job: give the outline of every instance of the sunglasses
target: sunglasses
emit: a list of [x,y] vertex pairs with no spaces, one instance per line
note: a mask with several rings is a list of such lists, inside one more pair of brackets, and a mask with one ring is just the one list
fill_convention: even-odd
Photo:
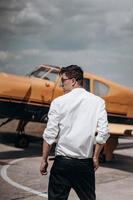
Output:
[[61,78],[62,83],[63,83],[67,80],[71,80],[73,78]]

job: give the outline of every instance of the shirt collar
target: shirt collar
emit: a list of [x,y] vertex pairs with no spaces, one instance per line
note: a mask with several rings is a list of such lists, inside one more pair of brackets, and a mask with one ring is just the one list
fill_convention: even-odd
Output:
[[81,92],[85,91],[85,89],[81,87],[77,87],[79,88],[74,88],[70,91],[73,92]]

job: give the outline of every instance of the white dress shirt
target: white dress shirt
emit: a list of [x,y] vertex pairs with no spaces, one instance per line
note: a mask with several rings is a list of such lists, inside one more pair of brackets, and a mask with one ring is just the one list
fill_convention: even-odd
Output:
[[[106,143],[106,141],[109,137],[108,130],[107,114],[105,108],[105,103],[103,99],[93,94],[88,92],[83,88],[75,88],[70,92],[53,100],[51,104],[50,109],[48,115],[49,120],[48,121],[46,129],[44,130],[43,137],[46,142],[51,145],[56,141],[57,143],[55,151],[55,155],[60,155],[67,156],[80,159],[92,157],[93,152],[93,148],[95,141],[100,144]],[[96,129],[98,133],[95,138]]]

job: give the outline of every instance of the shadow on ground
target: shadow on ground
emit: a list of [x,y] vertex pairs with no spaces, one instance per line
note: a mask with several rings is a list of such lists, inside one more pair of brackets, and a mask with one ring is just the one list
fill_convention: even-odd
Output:
[[114,154],[114,156],[113,160],[109,162],[101,163],[100,166],[105,167],[116,169],[128,172],[133,173],[133,157],[125,155],[118,154]]
[[12,148],[12,149],[8,151],[9,150],[1,152],[0,153],[0,159],[6,160],[7,159],[15,159],[24,157],[39,156],[41,155],[42,149],[42,138],[37,137],[33,136],[29,136],[30,143],[28,148],[22,149],[24,148],[16,148],[14,146],[15,141],[16,137],[16,134],[12,133],[0,133],[0,143],[3,144],[10,146],[10,147],[14,147],[14,148]]
[[[28,157],[32,157],[41,156],[42,154],[42,138],[37,137],[33,136],[29,136],[30,140],[30,144],[28,148],[24,149],[18,149],[15,148],[12,150],[1,152],[0,153],[0,159],[3,160],[10,159],[14,159]],[[110,162],[102,163],[100,164],[103,168],[104,167],[112,168],[124,171],[133,173],[133,157],[127,155],[123,155],[116,153],[115,152],[113,160]],[[3,144],[5,144],[13,147],[14,145],[15,138],[16,134],[8,133],[0,133],[0,142]],[[128,149],[133,148],[133,143],[128,143],[130,144],[125,143],[118,145],[118,149]],[[8,164],[4,161],[0,161],[0,164],[3,165]],[[52,151],[51,153],[52,157],[54,154]]]

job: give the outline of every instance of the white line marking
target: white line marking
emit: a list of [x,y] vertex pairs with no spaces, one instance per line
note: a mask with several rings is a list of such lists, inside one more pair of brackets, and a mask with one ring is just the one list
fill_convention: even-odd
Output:
[[9,165],[4,165],[6,166],[2,167],[1,172],[1,177],[7,182],[17,188],[19,188],[28,192],[32,193],[41,197],[49,198],[48,197],[48,195],[43,193],[30,188],[19,184],[20,183],[17,183],[8,177],[7,172],[7,170],[10,166],[11,165],[17,162],[24,160],[24,158],[20,158],[22,159],[17,159],[10,162],[9,161]]

